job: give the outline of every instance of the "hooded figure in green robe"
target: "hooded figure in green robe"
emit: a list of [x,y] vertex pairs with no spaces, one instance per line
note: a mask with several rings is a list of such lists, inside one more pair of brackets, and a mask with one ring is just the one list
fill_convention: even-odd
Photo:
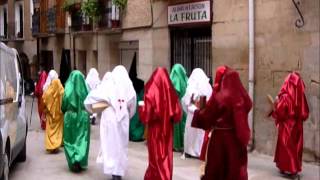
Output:
[[[138,109],[138,105],[134,116],[132,117],[130,121],[129,132],[129,140],[132,141],[143,141],[144,139],[144,126],[140,120],[139,118]],[[138,78],[137,74],[136,61],[136,54],[135,52],[133,59],[130,69],[129,74],[129,76],[132,82],[137,95],[137,105],[139,101],[143,101],[144,91],[144,81]]]
[[86,111],[84,105],[84,101],[88,94],[88,89],[85,81],[84,76],[79,70],[74,70],[70,75],[65,85],[65,91],[62,103],[62,110],[64,114],[64,132],[63,137],[64,147],[66,158],[68,162],[69,169],[72,171],[79,171],[87,167],[88,163],[88,156],[90,140],[90,128],[89,115]]
[[[170,78],[180,100],[181,102],[182,97],[185,95],[186,91],[188,78],[186,74],[186,72],[184,68],[181,64],[175,64],[172,69],[170,74]],[[183,114],[182,119],[179,123],[175,124],[174,125],[174,142],[173,146],[174,150],[178,151],[182,151],[184,147],[184,135],[186,119],[186,114],[184,111]]]

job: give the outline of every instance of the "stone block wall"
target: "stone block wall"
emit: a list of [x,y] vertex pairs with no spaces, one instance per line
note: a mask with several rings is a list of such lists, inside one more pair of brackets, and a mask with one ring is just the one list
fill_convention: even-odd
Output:
[[[318,0],[302,1],[300,8],[305,20],[305,25],[301,28],[295,27],[295,22],[299,15],[292,1],[286,0],[282,1],[274,0],[255,0],[255,91],[254,114],[254,134],[255,146],[257,151],[272,155],[274,154],[277,137],[277,133],[276,128],[272,119],[267,117],[269,106],[266,96],[268,94],[276,96],[287,74],[292,71],[297,71],[301,73],[306,86],[306,94],[310,110],[310,115],[308,120],[304,124],[304,160],[309,161],[316,161],[320,159],[319,142],[319,132],[320,123],[319,116],[320,92],[319,63],[320,59],[319,54],[319,41],[320,13]],[[241,78],[245,86],[247,86],[248,72],[248,0],[215,0],[213,4],[213,10],[214,14],[212,27],[213,35],[213,68],[223,64],[228,65],[240,71]]]

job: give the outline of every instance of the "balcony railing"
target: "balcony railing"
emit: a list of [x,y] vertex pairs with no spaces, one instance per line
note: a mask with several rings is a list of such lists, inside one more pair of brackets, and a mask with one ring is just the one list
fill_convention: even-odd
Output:
[[72,20],[71,29],[74,31],[91,31],[93,28],[92,22],[86,17],[81,14],[76,14],[71,16]]
[[39,34],[40,32],[40,13],[38,12],[34,12],[33,16],[32,17],[32,35],[35,36]]
[[48,33],[55,33],[56,29],[56,9],[54,8],[49,8],[47,12],[47,29]]
[[59,7],[54,7],[50,8],[46,11],[39,11],[35,12],[32,18],[32,32],[33,36],[36,36],[40,34],[49,34],[60,33],[64,33],[65,27],[65,12]]

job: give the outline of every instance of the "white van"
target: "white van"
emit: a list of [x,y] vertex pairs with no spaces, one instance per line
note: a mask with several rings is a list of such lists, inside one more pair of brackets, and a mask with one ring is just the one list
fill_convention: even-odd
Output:
[[18,54],[16,50],[8,47],[4,44],[0,42],[0,135],[0,178],[2,180],[8,180],[9,168],[14,160],[21,161],[26,161],[26,148],[27,126],[25,107],[24,91],[22,74],[21,69],[21,65],[18,58]]

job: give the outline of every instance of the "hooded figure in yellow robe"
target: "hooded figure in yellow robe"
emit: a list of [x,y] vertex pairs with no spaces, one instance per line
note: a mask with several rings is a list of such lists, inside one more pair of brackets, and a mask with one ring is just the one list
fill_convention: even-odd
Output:
[[59,79],[54,79],[51,83],[48,88],[44,93],[42,98],[45,105],[46,122],[45,141],[45,146],[47,151],[52,152],[56,152],[61,145],[62,145],[63,135],[63,114],[61,110],[62,99],[64,94],[64,89]]

